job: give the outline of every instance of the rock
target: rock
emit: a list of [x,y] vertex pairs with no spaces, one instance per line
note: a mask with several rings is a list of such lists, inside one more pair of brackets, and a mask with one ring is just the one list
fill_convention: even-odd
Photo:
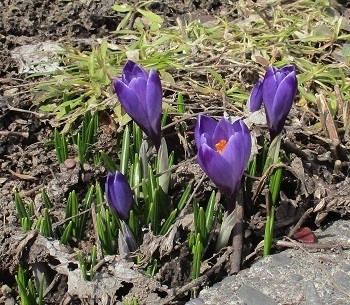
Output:
[[261,259],[250,268],[242,271],[238,274],[226,278],[212,287],[201,291],[198,298],[190,301],[185,305],[193,305],[196,300],[200,300],[202,305],[222,304],[231,305],[266,305],[289,304],[312,305],[343,305],[350,304],[350,237],[349,232],[350,220],[339,220],[324,228],[318,229],[315,233],[320,244],[335,244],[339,247],[328,249],[320,249],[316,252],[305,251],[301,249],[289,249],[277,254]]

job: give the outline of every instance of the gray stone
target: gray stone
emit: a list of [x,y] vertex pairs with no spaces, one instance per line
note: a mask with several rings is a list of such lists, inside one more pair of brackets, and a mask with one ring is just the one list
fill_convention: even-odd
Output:
[[[216,284],[212,287],[202,290],[199,295],[203,305],[223,304],[228,305],[250,305],[289,304],[312,305],[350,305],[350,250],[342,250],[340,246],[333,249],[327,249],[316,252],[309,252],[299,249],[288,249],[280,253],[259,260],[248,269],[242,271],[236,275],[227,277],[221,282]],[[350,220],[339,220],[330,225],[315,232],[319,242],[342,245],[350,245]]]
[[248,305],[262,305],[260,304],[269,305],[278,305],[275,301],[258,290],[249,286],[242,286],[237,292],[237,296],[244,301]]
[[193,299],[188,302],[187,301],[187,305],[204,305],[204,301],[203,300],[199,298],[194,298],[196,299]]
[[305,281],[303,285],[304,287],[303,291],[304,291],[305,296],[305,300],[304,303],[308,305],[325,305],[321,299],[317,291],[313,282],[309,282]]

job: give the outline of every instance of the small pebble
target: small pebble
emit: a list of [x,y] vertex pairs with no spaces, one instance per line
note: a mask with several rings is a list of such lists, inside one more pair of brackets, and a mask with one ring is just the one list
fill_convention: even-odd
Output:
[[64,164],[67,169],[71,169],[75,167],[76,165],[76,161],[74,159],[70,158],[68,160],[67,158],[64,162]]

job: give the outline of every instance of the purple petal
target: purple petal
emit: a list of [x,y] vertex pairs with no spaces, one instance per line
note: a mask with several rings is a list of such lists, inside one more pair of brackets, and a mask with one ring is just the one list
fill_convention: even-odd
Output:
[[229,164],[232,177],[232,195],[236,192],[239,186],[246,166],[245,162],[245,158],[244,154],[245,150],[240,141],[242,140],[242,135],[238,133],[234,133],[229,140],[226,145],[226,146],[221,155]]
[[224,195],[230,197],[233,195],[235,184],[232,173],[232,169],[229,163],[218,153],[211,148],[207,144],[203,144],[199,149],[197,159],[199,164],[203,170]]
[[126,112],[144,131],[148,135],[152,133],[152,129],[149,123],[146,110],[133,90],[132,90],[126,85],[118,79],[114,79],[114,85],[115,91],[121,104]]
[[[133,78],[129,84],[128,86],[134,93],[137,97],[139,102],[141,105],[140,105],[145,112],[146,110],[146,116],[147,114],[147,104],[146,100],[147,84],[147,80],[142,78]],[[134,105],[136,106],[137,105],[138,107],[138,104]]]
[[[271,140],[279,134],[282,130],[293,103],[296,94],[297,88],[297,81],[294,69],[292,72],[285,76],[283,80],[280,82],[275,94],[273,103],[272,103],[271,107],[266,107],[266,111],[267,119],[271,137]],[[290,69],[286,70],[289,71]]]
[[275,68],[271,66],[270,66],[266,72],[263,83],[263,100],[265,108],[266,109],[272,109],[275,94],[277,90],[278,86],[277,79],[276,81],[275,74]]
[[222,157],[230,164],[233,170],[235,176],[239,176],[239,182],[241,178],[249,160],[251,151],[251,138],[249,130],[246,125],[242,120],[239,120],[233,123],[233,125],[236,130],[236,132],[232,134],[225,148],[222,153]]
[[242,134],[241,144],[242,142],[242,147],[244,147],[244,162],[245,166],[244,167],[247,165],[250,157],[252,145],[252,141],[250,132],[247,126],[244,122],[243,120],[239,120],[235,122],[234,121],[233,125],[236,130],[239,124],[240,132],[241,136]]
[[285,78],[284,79],[280,84],[276,92],[275,99],[274,101],[272,110],[275,115],[276,121],[280,121],[281,119],[286,117],[290,111],[296,94],[297,86],[297,81],[295,75],[291,74]]
[[162,99],[162,88],[160,78],[157,72],[153,68],[150,72],[149,77],[147,83],[147,89],[145,98],[147,107],[147,113],[149,120],[150,125],[155,135],[158,139],[153,139],[153,143],[154,142],[160,143],[161,123]]
[[113,201],[112,199],[113,197],[112,192],[113,194],[113,187],[114,175],[110,173],[108,173],[106,182],[105,187],[105,193],[107,201],[110,204],[110,206]]
[[249,100],[249,104],[250,112],[254,112],[260,109],[263,102],[263,89],[262,91],[263,85],[263,80],[261,79],[259,79],[257,83],[255,85],[250,95]]
[[107,200],[109,204],[117,213],[119,217],[123,220],[129,219],[129,214],[134,205],[133,197],[131,188],[126,179],[118,170],[115,174],[109,173],[107,177],[106,184],[106,189],[105,191]]
[[148,78],[148,74],[147,73],[141,66],[137,64],[133,61],[132,60],[128,60],[125,65],[123,69],[122,76],[122,80],[126,85],[130,85],[129,84],[133,78],[137,78],[140,77],[146,79]]
[[206,134],[205,138],[207,139],[207,143],[211,148],[212,146],[212,142],[211,140],[215,130],[218,123],[217,121],[205,115],[199,115],[197,121],[194,134],[195,135],[195,139],[196,145],[198,150],[201,144],[201,138],[203,134]]
[[215,144],[219,143],[221,140],[225,140],[227,142],[232,134],[235,132],[234,128],[231,122],[224,118],[220,120],[216,128],[212,137],[212,148],[215,148]]

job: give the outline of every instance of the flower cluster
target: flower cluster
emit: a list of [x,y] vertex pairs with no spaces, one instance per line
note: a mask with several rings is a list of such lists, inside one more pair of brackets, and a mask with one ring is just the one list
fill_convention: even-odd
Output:
[[[240,185],[243,174],[249,160],[252,146],[251,135],[246,125],[242,120],[238,120],[233,123],[223,118],[219,122],[205,115],[199,115],[195,130],[195,140],[198,150],[197,160],[202,169],[225,196],[230,199],[234,198]],[[162,89],[159,75],[153,69],[148,73],[139,65],[129,59],[124,67],[121,79],[116,78],[114,82],[114,88],[120,102],[125,110],[152,141],[158,150],[161,142],[161,130],[160,126],[162,105]],[[250,111],[257,111],[264,103],[271,140],[281,132],[295,96],[297,88],[297,81],[294,67],[289,65],[279,69],[269,67],[263,80],[259,79],[252,92],[250,98]],[[109,203],[123,220],[128,219],[130,211],[133,207],[133,194],[126,179],[120,172],[108,175],[106,185],[106,196]]]

